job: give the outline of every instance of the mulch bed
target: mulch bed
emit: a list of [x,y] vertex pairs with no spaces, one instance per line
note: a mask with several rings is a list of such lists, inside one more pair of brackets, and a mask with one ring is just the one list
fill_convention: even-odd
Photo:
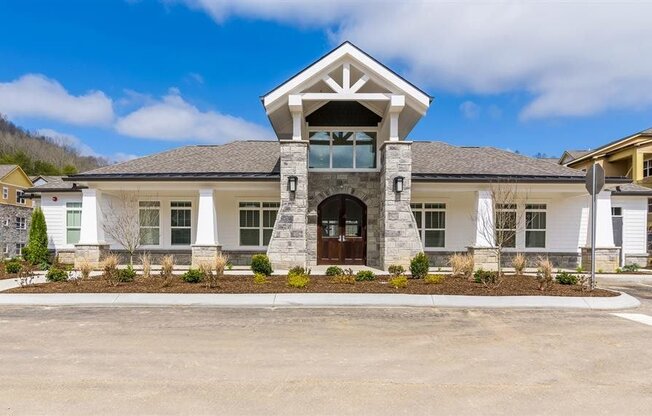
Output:
[[589,292],[581,292],[579,286],[562,285],[555,283],[552,288],[544,292],[540,291],[536,279],[529,276],[506,276],[498,288],[488,288],[479,283],[472,282],[461,278],[447,277],[441,284],[427,284],[422,280],[410,279],[407,288],[395,289],[387,284],[388,277],[378,277],[375,281],[350,284],[333,283],[332,278],[325,276],[311,276],[308,287],[301,289],[287,287],[285,276],[271,276],[268,284],[253,284],[253,276],[242,276],[226,275],[220,281],[218,287],[208,288],[202,283],[195,284],[185,283],[178,276],[169,286],[163,287],[160,278],[138,278],[133,282],[112,286],[101,278],[93,278],[79,283],[71,282],[56,282],[40,284],[8,290],[9,293],[390,293],[500,296],[515,295],[580,296],[602,297],[617,296],[615,292],[599,289]]

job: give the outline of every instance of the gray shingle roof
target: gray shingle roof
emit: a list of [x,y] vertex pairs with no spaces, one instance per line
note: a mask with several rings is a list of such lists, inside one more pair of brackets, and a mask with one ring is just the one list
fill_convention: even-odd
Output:
[[611,190],[612,194],[617,195],[629,195],[652,196],[652,188],[645,187],[637,184],[631,183],[622,184],[609,186],[606,189]]
[[80,189],[75,186],[76,184],[73,182],[64,181],[62,176],[47,176],[48,182],[39,186],[35,186],[27,190],[27,192],[64,192],[77,191]]
[[[188,146],[117,164],[103,167],[76,175],[72,175],[69,180],[125,178],[147,178],[182,177],[199,178],[228,177],[238,178],[255,177],[277,178],[279,173],[279,143],[275,141],[236,141],[223,145],[212,145]],[[563,180],[584,178],[583,172],[541,160],[490,147],[459,147],[440,142],[415,141],[412,146],[413,160],[413,174],[424,179],[437,179],[456,176],[479,179],[499,176],[544,178],[548,180]]]
[[4,165],[0,165],[0,178],[2,178],[8,174],[12,171],[18,166],[14,164],[6,164]]

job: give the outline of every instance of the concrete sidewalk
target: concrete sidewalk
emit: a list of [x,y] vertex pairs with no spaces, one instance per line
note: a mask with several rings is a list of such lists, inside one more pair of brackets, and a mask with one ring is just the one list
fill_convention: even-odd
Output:
[[288,307],[426,307],[449,308],[501,308],[583,309],[596,310],[618,310],[638,307],[640,303],[636,298],[621,292],[620,296],[605,298],[543,296],[475,296],[441,295],[379,294],[333,294],[329,293],[291,294],[155,294],[139,293],[63,294],[0,294],[0,305],[14,305],[66,306],[83,305],[112,306],[200,306],[223,307],[263,307],[267,308]]

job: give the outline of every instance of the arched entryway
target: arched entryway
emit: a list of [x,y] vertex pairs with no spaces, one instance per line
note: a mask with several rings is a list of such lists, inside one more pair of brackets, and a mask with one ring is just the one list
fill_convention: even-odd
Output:
[[366,204],[353,196],[340,194],[329,197],[320,203],[318,209],[317,264],[366,265],[367,224],[366,222],[367,212]]

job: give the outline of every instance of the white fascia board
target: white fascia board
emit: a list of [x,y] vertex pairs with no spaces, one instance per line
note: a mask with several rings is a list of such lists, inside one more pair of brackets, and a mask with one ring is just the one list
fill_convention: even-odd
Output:
[[275,102],[290,93],[297,92],[296,90],[314,78],[317,80],[322,80],[320,74],[334,65],[347,56],[351,57],[355,62],[361,66],[363,71],[367,69],[386,82],[392,85],[409,97],[413,101],[419,104],[423,113],[430,106],[430,97],[425,94],[397,75],[349,43],[345,43],[335,50],[268,94],[263,99],[263,103],[269,114]]

